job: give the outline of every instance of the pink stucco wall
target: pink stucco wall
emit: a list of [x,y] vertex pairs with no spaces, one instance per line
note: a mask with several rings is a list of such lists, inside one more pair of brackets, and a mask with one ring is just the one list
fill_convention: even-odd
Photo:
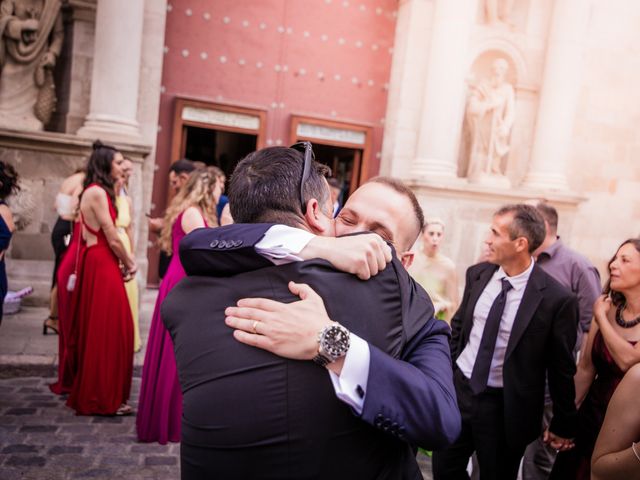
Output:
[[290,115],[297,114],[374,126],[368,173],[373,176],[378,171],[396,20],[398,0],[169,0],[167,16],[157,161],[158,165],[153,198],[159,212],[164,206],[166,177],[170,160],[171,135],[175,97],[180,96],[233,105],[267,109],[266,132],[267,144],[289,143]]

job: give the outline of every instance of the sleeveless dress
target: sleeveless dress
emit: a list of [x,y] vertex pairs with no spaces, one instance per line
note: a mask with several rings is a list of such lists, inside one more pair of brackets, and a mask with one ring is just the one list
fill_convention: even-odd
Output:
[[[95,231],[83,221],[83,227],[97,237],[97,243],[82,250],[82,267],[78,280],[78,298],[74,307],[77,324],[77,371],[67,405],[81,415],[113,415],[123,403],[127,403],[130,393],[133,364],[133,322],[117,258],[109,246],[106,236],[102,230]],[[107,196],[110,216],[115,222],[116,214],[112,201]],[[94,187],[99,185],[92,184],[88,188]]]
[[[607,347],[602,335],[599,330],[595,336],[592,351],[592,357],[596,372],[596,376],[592,383],[583,403],[578,411],[578,428],[575,440],[575,449],[559,453],[551,473],[550,479],[562,479],[591,480],[590,470],[591,458],[597,437],[602,426],[608,404],[615,390],[625,374],[617,365]],[[634,346],[636,342],[628,342]]]
[[[58,380],[49,386],[52,392],[58,394],[65,394],[70,392],[75,378],[76,362],[75,352],[77,333],[77,318],[74,312],[74,300],[77,300],[80,285],[78,280],[80,277],[81,263],[85,246],[81,233],[81,224],[78,220],[74,225],[71,240],[60,261],[56,275],[58,304],[59,331],[58,340],[59,345],[58,356]],[[69,277],[76,271],[77,278],[74,290],[70,291],[67,288]]]
[[168,293],[185,275],[178,253],[180,240],[186,235],[181,226],[183,212],[176,219],[172,227],[172,256],[166,273],[161,282],[153,314],[142,372],[142,377],[136,422],[138,439],[142,442],[158,442],[162,444],[180,441],[182,410],[182,395],[178,379],[172,340],[162,321],[161,314],[161,305]]
[[445,320],[449,324],[457,306],[452,298],[448,298],[451,296],[447,291],[447,283],[448,279],[438,267],[444,265],[454,271],[456,265],[447,257],[439,253],[432,259],[420,252],[416,257],[414,262],[409,269],[411,276],[426,290],[434,304],[440,302],[450,305],[449,310],[436,312],[435,317],[441,320]]
[[[2,322],[3,310],[3,302],[8,290],[7,276],[6,275],[5,259],[4,254],[0,260],[0,323]],[[3,218],[0,215],[0,251],[4,251],[8,249],[12,235],[12,233]],[[5,201],[0,201],[0,204],[6,205]]]
[[[130,254],[132,253],[132,247],[129,236],[127,235],[126,230],[130,225],[132,221],[130,207],[126,194],[121,194],[116,197],[117,216],[115,224],[116,225],[118,234],[127,252]],[[141,342],[139,330],[139,296],[138,285],[135,277],[125,283],[125,288],[132,314],[133,320],[134,344],[134,352],[138,352],[141,347]]]

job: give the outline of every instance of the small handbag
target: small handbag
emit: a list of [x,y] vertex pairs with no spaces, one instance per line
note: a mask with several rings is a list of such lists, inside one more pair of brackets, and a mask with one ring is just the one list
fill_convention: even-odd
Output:
[[74,271],[69,277],[66,286],[67,291],[70,292],[74,291],[76,284],[77,279],[78,263],[79,252],[80,248],[81,238],[77,241],[77,246],[75,262]]

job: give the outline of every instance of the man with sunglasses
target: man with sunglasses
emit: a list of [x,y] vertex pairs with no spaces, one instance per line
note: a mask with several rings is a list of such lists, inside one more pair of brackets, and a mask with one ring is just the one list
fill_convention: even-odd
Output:
[[[304,153],[278,146],[255,152],[239,163],[231,180],[230,201],[234,218],[246,224],[196,231],[181,244],[181,259],[189,276],[178,285],[163,304],[163,319],[172,336],[184,398],[182,453],[182,478],[421,478],[411,445],[440,448],[454,440],[459,431],[460,419],[453,390],[447,325],[433,319],[433,307],[425,292],[413,283],[397,257],[389,265],[386,245],[376,234],[336,239],[328,190],[322,166],[312,161],[310,145],[303,145]],[[235,333],[224,324],[225,308],[248,296],[264,297],[278,305],[294,305],[296,309],[281,316],[294,320],[279,339],[268,334],[276,332],[265,318],[245,320]],[[385,212],[400,225],[417,232],[414,236],[385,225],[386,218],[372,226],[392,240],[396,239],[402,252],[410,247],[420,230],[421,207],[390,186],[375,182],[370,185],[387,189],[385,203],[400,210]],[[296,258],[297,252],[308,257],[328,251],[332,263],[364,278],[380,273],[368,282],[335,270],[327,261],[315,260],[273,266]],[[303,230],[297,246],[284,248],[279,239],[290,235],[285,225]],[[346,204],[343,213],[354,226],[366,219],[366,214],[359,217]],[[252,345],[253,338],[268,339],[272,348],[256,349],[235,340]],[[365,243],[367,253],[358,257],[354,245]],[[390,200],[394,195],[406,202],[399,206]],[[355,370],[355,384],[347,377]],[[327,236],[325,243],[313,235]],[[326,311],[320,296],[328,300]]]

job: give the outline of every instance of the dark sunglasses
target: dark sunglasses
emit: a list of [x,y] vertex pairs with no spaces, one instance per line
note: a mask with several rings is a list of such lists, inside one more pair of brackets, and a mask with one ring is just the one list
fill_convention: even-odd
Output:
[[294,149],[304,154],[304,161],[302,175],[300,183],[300,200],[301,210],[304,215],[306,212],[306,206],[304,192],[304,186],[308,179],[312,163],[316,159],[313,151],[311,142],[307,141],[303,141],[291,145],[290,148]]

